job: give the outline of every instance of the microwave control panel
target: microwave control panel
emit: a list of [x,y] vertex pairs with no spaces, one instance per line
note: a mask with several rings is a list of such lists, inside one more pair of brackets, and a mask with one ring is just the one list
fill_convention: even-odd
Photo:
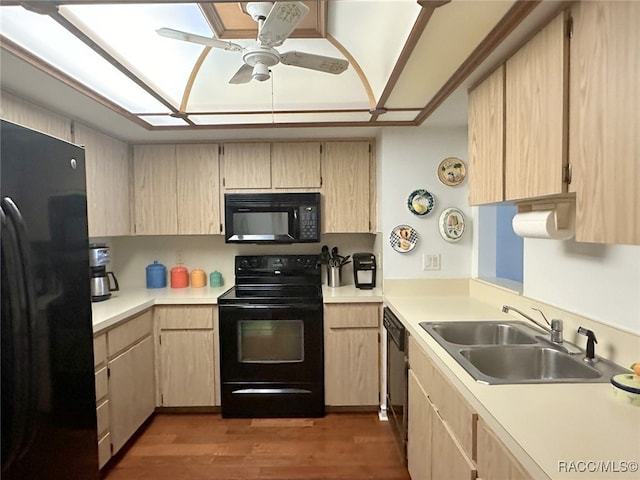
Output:
[[314,206],[301,206],[299,209],[299,214],[300,236],[301,239],[319,239],[319,228],[318,209]]

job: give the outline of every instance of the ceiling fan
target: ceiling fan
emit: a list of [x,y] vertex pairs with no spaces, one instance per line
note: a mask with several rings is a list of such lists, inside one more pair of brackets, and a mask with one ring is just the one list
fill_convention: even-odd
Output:
[[162,36],[226,50],[241,52],[244,63],[228,82],[232,84],[240,84],[247,83],[254,79],[262,82],[270,78],[269,68],[279,63],[334,74],[340,74],[348,68],[348,60],[295,51],[280,53],[274,48],[281,45],[291,34],[299,23],[309,11],[308,7],[300,1],[284,1],[282,2],[248,2],[245,9],[258,24],[257,42],[245,48],[238,44],[167,28],[158,28],[157,33]]

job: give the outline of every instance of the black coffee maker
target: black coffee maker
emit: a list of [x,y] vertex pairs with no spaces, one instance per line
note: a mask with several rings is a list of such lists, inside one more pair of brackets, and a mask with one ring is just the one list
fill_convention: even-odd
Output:
[[354,253],[352,257],[353,263],[354,285],[359,289],[371,289],[375,288],[376,280],[376,259],[374,254],[361,252],[363,253]]

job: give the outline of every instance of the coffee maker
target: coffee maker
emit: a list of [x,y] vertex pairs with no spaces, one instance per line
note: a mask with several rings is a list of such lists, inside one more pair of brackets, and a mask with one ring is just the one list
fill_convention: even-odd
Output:
[[[110,248],[105,244],[90,244],[89,248],[90,258],[91,276],[90,280],[91,284],[91,301],[96,302],[106,300],[111,297],[111,292],[115,291],[119,291],[119,286],[114,273],[110,271],[106,271],[106,267],[110,262]],[[113,287],[111,284],[110,277],[113,281]]]
[[354,283],[357,289],[371,289],[375,288],[376,280],[376,259],[374,254],[370,253],[353,253],[353,265]]

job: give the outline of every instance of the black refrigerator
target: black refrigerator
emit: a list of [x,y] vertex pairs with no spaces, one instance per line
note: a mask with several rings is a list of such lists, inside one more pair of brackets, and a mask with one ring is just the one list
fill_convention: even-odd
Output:
[[59,479],[95,479],[99,477],[94,373],[84,149],[66,142],[2,120],[0,125],[1,241],[1,437],[2,469],[0,477],[4,480]]

